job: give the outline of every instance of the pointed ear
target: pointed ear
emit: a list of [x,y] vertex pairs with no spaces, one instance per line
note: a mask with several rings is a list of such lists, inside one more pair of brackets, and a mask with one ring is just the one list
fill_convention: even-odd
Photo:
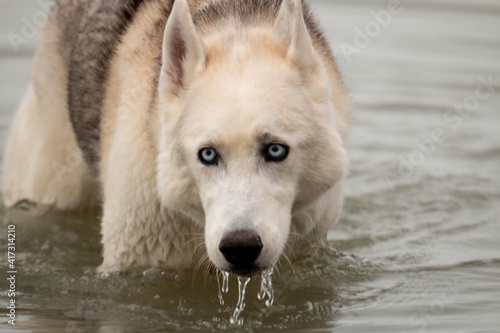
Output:
[[276,40],[287,52],[287,57],[292,59],[303,65],[312,65],[316,59],[314,49],[305,24],[301,0],[283,0],[276,20],[274,26],[274,36]]
[[174,4],[166,25],[163,41],[162,67],[160,79],[160,87],[163,93],[171,94],[178,97],[180,93],[193,77],[205,65],[205,55],[204,46],[195,28],[190,12],[187,0],[176,0]]

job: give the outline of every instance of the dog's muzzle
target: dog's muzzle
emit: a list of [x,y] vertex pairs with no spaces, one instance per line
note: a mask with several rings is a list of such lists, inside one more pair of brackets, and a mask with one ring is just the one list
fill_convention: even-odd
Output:
[[226,234],[222,239],[219,246],[219,250],[230,265],[230,272],[240,275],[252,275],[259,272],[260,270],[256,264],[256,262],[262,251],[263,245],[261,238],[255,231],[249,230],[238,230]]

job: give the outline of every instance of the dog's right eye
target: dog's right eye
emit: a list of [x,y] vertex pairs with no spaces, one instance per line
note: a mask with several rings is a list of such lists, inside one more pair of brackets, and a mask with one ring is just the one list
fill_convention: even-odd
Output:
[[219,160],[219,156],[215,149],[211,148],[205,148],[201,150],[200,150],[198,154],[198,157],[201,163],[208,166],[217,165]]

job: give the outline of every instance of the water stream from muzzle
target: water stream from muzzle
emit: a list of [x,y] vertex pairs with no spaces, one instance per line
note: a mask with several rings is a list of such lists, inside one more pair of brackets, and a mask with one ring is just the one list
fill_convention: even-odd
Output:
[[220,272],[222,276],[222,286],[221,288],[219,272],[217,272],[216,276],[217,280],[218,290],[218,294],[219,304],[224,305],[223,293],[227,293],[229,290],[229,273],[225,272]]
[[[251,278],[248,277],[238,276],[238,301],[235,309],[230,319],[230,324],[242,326],[244,320],[240,316],[245,307],[245,295],[247,286]],[[274,302],[274,292],[272,280],[272,276],[275,268],[271,268],[261,273],[261,288],[256,297],[261,301],[265,300],[266,307],[272,306]],[[223,294],[228,293],[229,289],[229,273],[220,271],[216,274],[218,289],[218,298],[221,305],[224,305]],[[222,275],[222,287],[221,284],[219,273]]]
[[266,302],[265,300],[265,305],[268,307],[272,306],[274,302],[274,291],[272,281],[272,277],[274,270],[273,266],[271,268],[265,271],[261,274],[261,289],[258,294],[257,296],[260,301],[261,301],[267,298]]
[[241,326],[243,323],[243,318],[239,318],[245,307],[245,296],[246,288],[251,278],[247,277],[238,276],[238,302],[232,316],[230,318],[230,323],[233,325],[237,325]]
[[229,289],[229,273],[227,272],[222,272],[223,277],[222,288],[222,292],[224,293],[228,293]]

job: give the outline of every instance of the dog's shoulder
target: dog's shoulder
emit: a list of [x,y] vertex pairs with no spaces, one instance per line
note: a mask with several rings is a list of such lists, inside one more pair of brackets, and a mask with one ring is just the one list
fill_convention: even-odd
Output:
[[66,55],[68,70],[68,105],[71,121],[80,147],[86,161],[93,170],[97,173],[97,163],[99,159],[100,119],[100,111],[104,97],[107,76],[114,53],[121,40],[121,38],[131,24],[136,13],[149,0],[104,0],[88,2],[60,0],[56,5],[54,9],[56,13],[63,46],[61,52]]

